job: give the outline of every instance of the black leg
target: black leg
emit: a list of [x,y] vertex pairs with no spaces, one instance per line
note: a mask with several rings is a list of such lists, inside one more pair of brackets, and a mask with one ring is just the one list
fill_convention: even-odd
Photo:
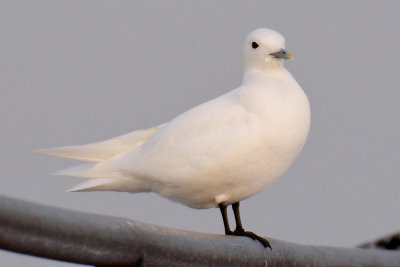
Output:
[[242,226],[240,215],[239,206],[240,206],[240,202],[237,202],[232,204],[232,208],[234,213],[236,223],[236,227],[235,232],[244,232],[244,230]]
[[223,202],[219,204],[219,206],[223,220],[225,232],[226,235],[232,235],[233,233],[230,229],[229,222],[227,214],[227,204]]
[[234,233],[233,231],[233,235],[242,236],[246,236],[255,240],[259,241],[265,248],[268,247],[271,249],[271,247],[269,241],[259,236],[254,233],[249,231],[245,231],[242,226],[240,215],[239,207],[240,203],[238,202],[232,204],[232,208],[234,213],[236,223],[236,227]]

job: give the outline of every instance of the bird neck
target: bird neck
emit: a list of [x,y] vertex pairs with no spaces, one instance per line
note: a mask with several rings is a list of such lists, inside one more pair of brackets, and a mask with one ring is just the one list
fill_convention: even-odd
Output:
[[286,69],[283,66],[279,68],[273,68],[266,70],[255,69],[251,69],[245,70],[242,83],[244,85],[252,83],[267,83],[271,81],[271,79],[279,79],[284,78],[288,76],[288,74],[290,75]]

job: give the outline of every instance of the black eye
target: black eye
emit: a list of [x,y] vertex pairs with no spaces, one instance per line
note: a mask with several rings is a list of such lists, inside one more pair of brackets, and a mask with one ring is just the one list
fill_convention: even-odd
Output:
[[255,42],[252,42],[252,48],[255,49],[260,46]]

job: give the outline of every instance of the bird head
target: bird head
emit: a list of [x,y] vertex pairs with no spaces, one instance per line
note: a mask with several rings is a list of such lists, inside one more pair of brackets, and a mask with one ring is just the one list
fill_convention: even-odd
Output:
[[283,66],[283,59],[293,59],[292,55],[289,51],[285,50],[285,40],[283,36],[277,32],[273,30],[261,28],[250,33],[246,39],[245,43],[244,52],[244,61],[246,70],[254,69],[263,70],[267,70],[273,68],[278,68]]

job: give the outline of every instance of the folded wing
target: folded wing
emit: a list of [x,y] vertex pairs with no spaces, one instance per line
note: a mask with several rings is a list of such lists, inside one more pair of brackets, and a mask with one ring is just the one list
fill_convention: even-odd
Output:
[[78,146],[70,146],[51,148],[37,151],[34,153],[45,155],[91,162],[101,162],[116,155],[135,148],[139,146],[156,133],[165,124],[148,129],[136,131],[101,142]]

